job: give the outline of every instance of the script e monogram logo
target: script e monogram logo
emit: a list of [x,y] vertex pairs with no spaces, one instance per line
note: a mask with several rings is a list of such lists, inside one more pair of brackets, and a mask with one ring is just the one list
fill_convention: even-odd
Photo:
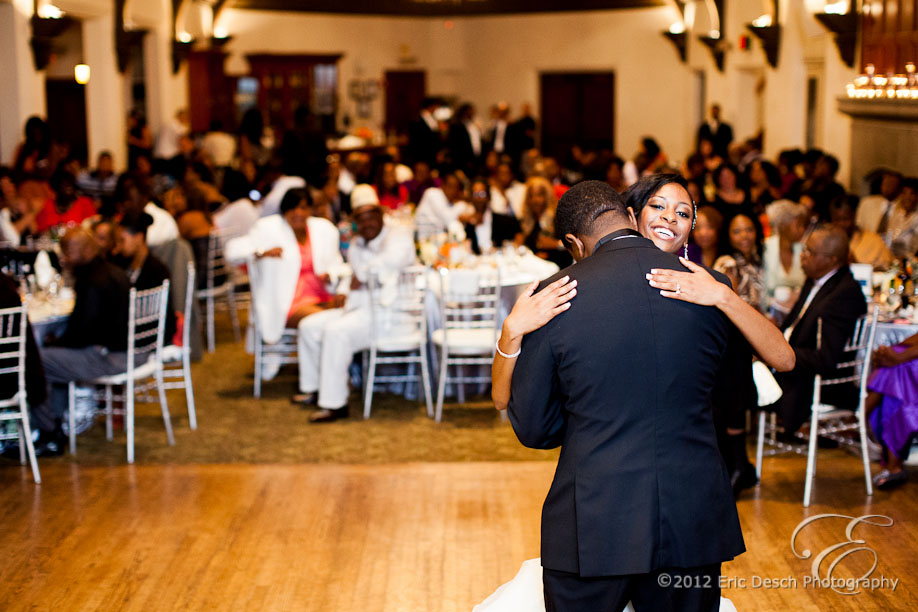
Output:
[[[852,595],[860,592],[857,586],[870,576],[876,568],[878,563],[878,556],[875,550],[866,545],[865,539],[853,539],[853,530],[860,523],[882,527],[891,527],[894,522],[892,518],[882,515],[866,515],[858,517],[836,514],[819,514],[808,518],[800,522],[791,536],[791,548],[796,557],[804,560],[812,557],[812,553],[808,548],[799,553],[796,549],[796,537],[804,528],[818,520],[826,518],[839,518],[850,519],[845,530],[846,540],[825,548],[814,558],[811,567],[811,573],[814,580],[819,584],[827,584],[832,590],[841,594]],[[865,574],[853,581],[845,581],[835,582],[832,575],[837,566],[848,556],[861,551],[866,551],[873,555],[874,559],[871,567]],[[821,566],[829,554],[848,548],[829,564],[825,571],[825,576],[821,576]],[[854,584],[845,590],[840,590],[836,587],[846,584]]]

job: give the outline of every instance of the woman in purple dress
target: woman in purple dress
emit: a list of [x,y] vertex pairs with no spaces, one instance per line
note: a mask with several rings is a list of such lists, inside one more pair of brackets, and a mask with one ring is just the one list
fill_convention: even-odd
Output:
[[868,385],[869,393],[866,404],[871,426],[884,449],[886,467],[874,479],[874,483],[881,489],[893,488],[906,482],[907,475],[903,468],[903,462],[908,456],[912,438],[918,433],[918,333],[893,346],[882,346],[875,351],[873,361],[876,368]]

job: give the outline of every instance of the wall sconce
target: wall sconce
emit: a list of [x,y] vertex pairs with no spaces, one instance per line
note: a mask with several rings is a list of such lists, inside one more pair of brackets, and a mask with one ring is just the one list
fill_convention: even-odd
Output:
[[210,41],[211,47],[220,48],[227,44],[233,38],[228,33],[226,29],[222,27],[214,27]]
[[173,74],[177,74],[181,68],[181,64],[186,61],[194,44],[194,39],[188,41],[176,40],[172,41],[172,70]]
[[718,31],[712,31],[706,36],[702,35],[698,37],[699,41],[703,43],[707,47],[711,53],[717,68],[720,72],[724,72],[724,65],[727,43],[723,41]]
[[74,78],[77,83],[81,85],[85,85],[89,82],[91,74],[91,70],[89,65],[85,64],[77,64],[74,68]]
[[[770,17],[765,23],[761,17],[752,23],[746,25],[746,28],[755,36],[759,39],[765,52],[767,63],[773,68],[777,67],[781,36],[781,26],[778,24],[772,24]],[[757,21],[762,25],[756,25]]]
[[141,57],[143,37],[148,31],[141,29],[125,29],[124,8],[126,0],[115,0],[115,15],[114,32],[117,67],[120,73],[125,73],[133,60]]
[[685,24],[681,22],[673,23],[668,30],[663,32],[662,35],[672,42],[676,48],[682,63],[685,63],[687,59],[687,36]]
[[849,9],[848,13],[829,12],[832,5],[827,5],[825,13],[815,13],[815,17],[822,25],[835,34],[834,40],[842,60],[848,68],[853,68],[855,64],[857,31],[859,23],[859,17],[856,10]]
[[772,14],[765,14],[756,19],[751,24],[746,24],[746,28],[761,41],[766,56],[767,63],[773,68],[777,67],[781,36],[781,27],[778,21],[779,9],[778,0],[773,0],[773,10]]
[[[39,71],[47,67],[50,61],[55,39],[63,33],[73,22],[72,18],[66,16],[58,9],[52,5],[44,5],[42,9],[31,17],[30,22],[32,33],[30,41],[35,69]],[[43,15],[55,15],[53,16],[41,16]]]

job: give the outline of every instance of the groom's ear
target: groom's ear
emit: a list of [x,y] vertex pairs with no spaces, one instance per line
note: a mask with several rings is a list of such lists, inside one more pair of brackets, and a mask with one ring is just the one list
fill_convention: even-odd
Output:
[[628,216],[629,222],[634,230],[638,230],[637,220],[634,211],[632,207],[627,207]]
[[563,241],[568,251],[571,255],[575,262],[582,260],[586,255],[586,250],[583,242],[572,233],[568,233],[564,237]]

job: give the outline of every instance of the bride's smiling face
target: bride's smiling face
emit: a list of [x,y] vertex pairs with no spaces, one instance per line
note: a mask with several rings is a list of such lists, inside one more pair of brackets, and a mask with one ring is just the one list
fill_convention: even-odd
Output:
[[674,253],[678,252],[686,241],[691,230],[693,216],[694,212],[691,198],[686,189],[677,183],[669,183],[660,188],[656,193],[649,198],[641,211],[638,221],[638,228],[641,234],[653,241],[656,246],[665,252]]

